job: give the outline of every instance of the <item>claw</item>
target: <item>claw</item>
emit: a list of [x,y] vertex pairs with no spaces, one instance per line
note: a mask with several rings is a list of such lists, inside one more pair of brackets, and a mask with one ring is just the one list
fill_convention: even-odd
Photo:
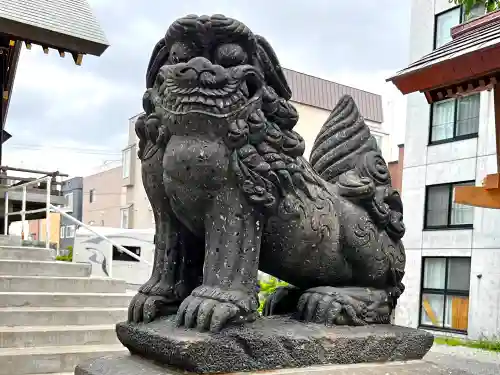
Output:
[[326,313],[326,319],[325,324],[328,326],[332,326],[334,325],[342,310],[342,306],[337,302],[333,301],[331,304],[330,308]]
[[202,331],[209,330],[212,317],[214,309],[217,304],[218,303],[214,300],[207,299],[202,302],[199,307],[198,311],[197,326],[197,330]]
[[136,298],[134,302],[135,302],[133,306],[133,317],[132,321],[136,323],[140,322],[142,320],[143,314],[143,307],[145,302],[147,298],[147,295],[140,293],[138,293]]
[[316,310],[319,302],[323,297],[324,296],[316,293],[312,293],[308,298],[307,303],[305,310],[305,314],[304,321],[308,322],[312,322],[316,314]]
[[219,305],[214,308],[210,326],[210,331],[213,333],[221,332],[220,331],[226,324],[230,319],[234,317],[238,314],[239,310],[235,305],[228,303],[224,303]]
[[191,301],[187,307],[185,312],[184,319],[184,326],[187,328],[192,328],[196,326],[197,320],[197,315],[200,305],[203,301],[201,298],[194,297]]
[[186,297],[179,307],[176,317],[176,326],[179,327],[183,325],[185,317],[185,312],[191,301],[194,297],[190,296]]
[[329,309],[334,299],[333,297],[326,295],[321,298],[318,303],[316,309],[316,313],[314,317],[314,322],[319,323],[325,323],[327,316],[328,309]]

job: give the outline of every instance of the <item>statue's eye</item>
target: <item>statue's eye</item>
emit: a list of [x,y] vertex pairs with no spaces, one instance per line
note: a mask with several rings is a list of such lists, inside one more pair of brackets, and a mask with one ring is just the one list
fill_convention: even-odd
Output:
[[229,43],[218,46],[216,49],[214,56],[215,63],[219,64],[225,67],[230,67],[239,65],[246,64],[248,60],[248,56],[244,49],[238,44],[234,43]]
[[196,56],[196,49],[194,44],[188,44],[184,42],[178,42],[173,44],[170,50],[169,57],[169,64],[175,64],[188,61],[192,58]]

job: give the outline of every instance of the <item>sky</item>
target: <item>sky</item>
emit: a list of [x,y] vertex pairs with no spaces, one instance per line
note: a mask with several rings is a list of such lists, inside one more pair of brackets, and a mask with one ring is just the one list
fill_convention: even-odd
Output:
[[204,0],[150,0],[143,2],[128,0],[88,0],[108,39],[110,46],[101,57],[85,56],[81,66],[76,66],[68,54],[62,59],[54,49],[46,56],[39,45],[22,51],[8,115],[6,128],[14,137],[5,144],[3,165],[53,171],[57,170],[75,176],[86,176],[105,166],[118,164],[128,137],[128,119],[141,111],[141,100],[145,87],[145,70],[153,47],[175,19],[190,14],[212,14],[221,13],[244,22],[254,33],[262,35],[270,42],[284,67],[383,95],[389,130],[393,130],[393,145],[404,142],[405,100],[390,83],[385,83],[385,79],[408,64],[410,0],[360,0],[353,2],[326,0]]

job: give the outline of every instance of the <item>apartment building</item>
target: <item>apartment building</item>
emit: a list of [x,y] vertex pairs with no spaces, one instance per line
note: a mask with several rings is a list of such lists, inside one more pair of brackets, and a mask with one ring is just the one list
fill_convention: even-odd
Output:
[[[295,128],[305,139],[306,147],[305,155],[308,157],[315,138],[321,127],[338,101],[343,95],[348,94],[353,97],[379,145],[384,155],[388,157],[391,153],[392,139],[383,126],[383,118],[382,99],[380,95],[375,94],[291,70],[284,69],[285,75],[292,90],[292,101],[299,114],[299,120]],[[134,128],[139,114],[129,119],[129,139],[127,147],[123,150],[122,169],[122,183],[126,190],[123,196],[121,212],[121,226],[140,229],[149,228],[154,224],[152,210],[143,187],[140,171],[140,161],[137,157],[137,139]]]
[[[439,102],[429,105],[423,93],[414,93],[407,96],[407,116],[402,188],[405,213],[405,222],[407,229],[404,239],[407,258],[406,274],[404,281],[407,288],[398,305],[395,320],[396,324],[462,335],[471,339],[499,337],[500,329],[500,238],[497,231],[500,224],[500,211],[454,204],[454,187],[464,185],[479,185],[487,174],[496,173],[496,156],[493,94],[492,90]],[[444,0],[412,0],[410,43],[410,63],[418,60],[452,39],[450,29],[466,20],[462,8]],[[473,8],[471,18],[483,15],[485,11],[483,4]]]
[[[63,208],[67,214],[79,221],[82,221],[83,191],[83,177],[74,177],[63,182],[62,187],[62,192],[65,198],[66,205]],[[77,227],[76,222],[60,214],[59,237],[59,247],[62,249],[66,249],[69,247],[74,245],[74,239]]]
[[122,196],[124,193],[122,174],[122,166],[112,168],[83,178],[82,218],[82,222],[89,225],[113,227],[128,227],[126,224],[122,225],[121,219],[122,205]]

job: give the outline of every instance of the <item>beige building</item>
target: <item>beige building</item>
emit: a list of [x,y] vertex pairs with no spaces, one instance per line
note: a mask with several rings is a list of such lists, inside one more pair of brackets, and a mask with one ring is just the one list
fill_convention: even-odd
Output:
[[[391,152],[391,142],[390,135],[383,131],[383,121],[382,99],[379,95],[342,85],[316,77],[285,69],[285,74],[293,93],[292,101],[299,113],[299,121],[295,128],[304,138],[306,143],[306,157],[308,157],[315,138],[319,130],[340,98],[346,94],[352,95],[358,105],[360,110],[378,143],[384,155],[388,156]],[[129,119],[129,139],[127,147],[123,151],[121,172],[109,173],[105,178],[97,179],[99,175],[91,176],[94,183],[92,186],[95,190],[99,201],[99,189],[110,191],[112,185],[116,192],[121,191],[121,200],[119,204],[113,197],[113,214],[104,213],[103,217],[116,217],[116,212],[119,212],[118,226],[140,229],[149,228],[154,224],[151,207],[148,201],[142,182],[140,161],[137,157],[137,139],[134,128],[137,115]],[[110,206],[111,199],[105,199],[108,203],[99,208],[97,202],[92,218],[97,225],[100,219],[99,212],[105,212],[105,206]],[[88,200],[84,198],[84,217],[87,223],[90,213],[85,206],[90,207]],[[91,185],[84,180],[84,194],[88,193],[88,189]],[[119,184],[115,180],[119,178]],[[113,178],[113,183],[109,180]]]
[[[83,178],[82,220],[86,224],[98,226],[117,227],[122,227],[121,209],[127,207],[122,207],[122,197],[126,189],[122,187],[122,167],[118,166]],[[124,227],[128,227],[126,221]]]

